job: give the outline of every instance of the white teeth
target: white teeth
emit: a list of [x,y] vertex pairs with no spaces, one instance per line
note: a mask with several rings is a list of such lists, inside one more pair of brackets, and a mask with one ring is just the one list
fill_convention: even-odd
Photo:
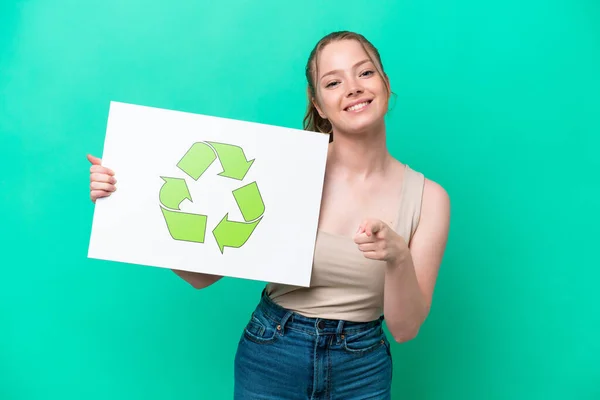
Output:
[[364,103],[360,103],[348,108],[347,110],[350,111],[355,111],[361,109],[370,103],[366,102],[362,102]]

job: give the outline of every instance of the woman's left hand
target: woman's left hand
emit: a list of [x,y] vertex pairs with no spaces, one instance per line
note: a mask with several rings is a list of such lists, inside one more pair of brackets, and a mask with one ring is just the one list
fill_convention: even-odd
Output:
[[358,248],[366,258],[384,261],[391,265],[396,265],[410,252],[407,244],[403,237],[398,234],[385,223],[378,219],[366,219],[358,228],[353,240],[358,246]]

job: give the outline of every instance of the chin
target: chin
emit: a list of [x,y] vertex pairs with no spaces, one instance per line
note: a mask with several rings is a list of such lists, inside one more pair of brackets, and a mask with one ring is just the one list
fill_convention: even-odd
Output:
[[360,118],[355,118],[350,121],[346,120],[344,124],[342,124],[342,130],[350,134],[360,134],[369,133],[374,131],[378,131],[384,124],[384,115],[365,115]]

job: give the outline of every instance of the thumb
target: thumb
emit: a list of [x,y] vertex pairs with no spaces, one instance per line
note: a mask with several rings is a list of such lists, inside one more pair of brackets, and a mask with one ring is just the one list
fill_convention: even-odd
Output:
[[376,234],[383,229],[383,225],[381,221],[375,221],[371,226],[370,230],[371,234]]
[[96,165],[101,165],[101,159],[90,154],[89,155],[88,153],[87,158],[91,164]]
[[367,219],[361,224],[360,229],[363,232],[368,236],[370,237],[372,234],[376,232],[376,230],[374,230],[374,226],[376,225],[375,221],[371,219]]
[[372,234],[376,233],[376,224],[374,221],[370,220],[368,220],[366,224],[364,229],[367,236],[371,236]]

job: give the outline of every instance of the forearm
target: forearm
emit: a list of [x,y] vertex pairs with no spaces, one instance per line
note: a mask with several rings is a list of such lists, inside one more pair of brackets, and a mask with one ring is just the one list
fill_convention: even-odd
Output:
[[417,334],[429,311],[425,298],[421,290],[419,285],[410,252],[405,257],[394,265],[390,264],[386,265],[384,296],[384,312],[386,323],[392,335],[397,342],[404,342],[413,339]]
[[209,286],[216,282],[222,278],[222,276],[209,274],[199,273],[188,271],[178,270],[172,269],[172,271],[186,281],[192,286],[197,289],[201,289]]

